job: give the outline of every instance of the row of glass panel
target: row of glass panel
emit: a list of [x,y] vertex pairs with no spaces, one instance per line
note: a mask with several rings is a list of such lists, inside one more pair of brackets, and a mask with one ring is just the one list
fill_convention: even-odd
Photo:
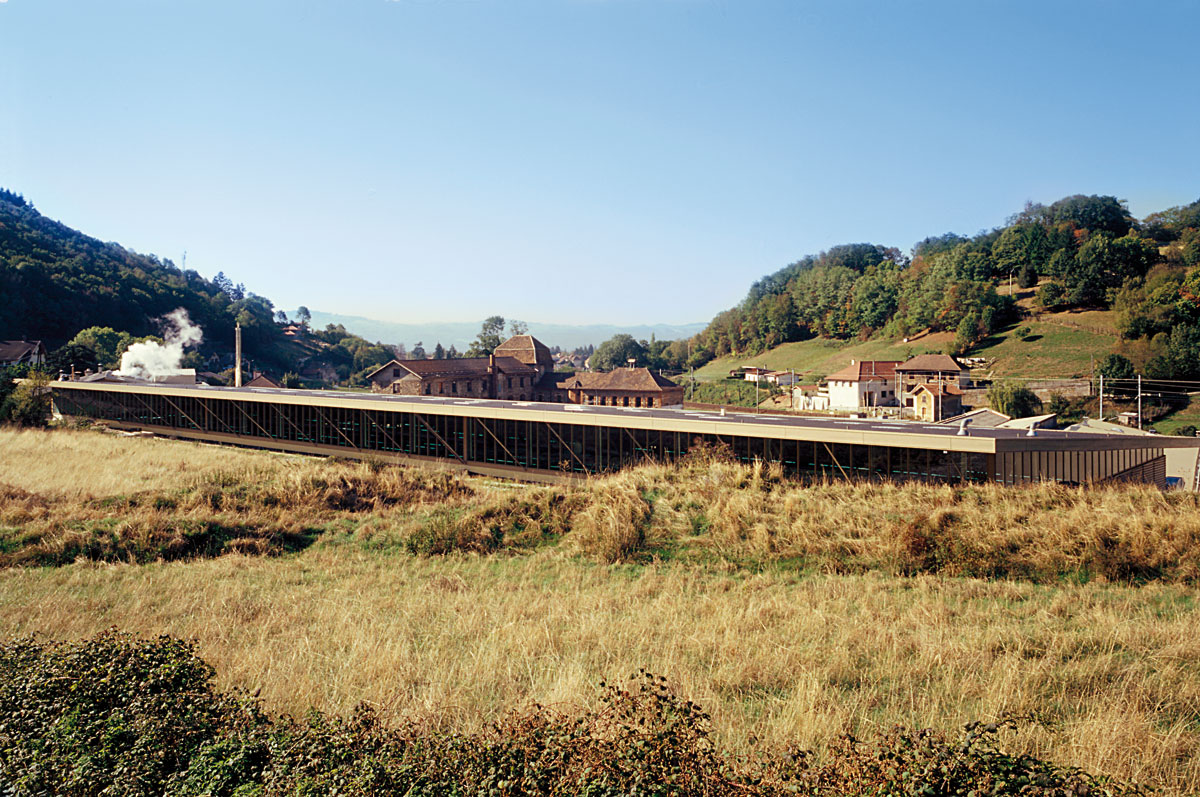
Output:
[[56,404],[63,413],[157,426],[321,445],[535,469],[592,472],[613,470],[647,458],[672,461],[700,445],[723,450],[742,462],[779,462],[787,473],[865,478],[882,476],[947,481],[982,481],[994,479],[1008,483],[1044,479],[1072,482],[1096,481],[1148,461],[1162,452],[1145,449],[1069,452],[1007,452],[998,456],[914,448],[855,445],[739,436],[684,433],[505,419],[489,419],[350,407],[322,407],[202,397],[177,397],[151,393],[71,390],[55,391]]

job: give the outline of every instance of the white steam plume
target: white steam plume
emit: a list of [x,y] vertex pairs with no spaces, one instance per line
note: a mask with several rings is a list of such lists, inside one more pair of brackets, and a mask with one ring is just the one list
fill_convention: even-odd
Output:
[[157,376],[164,376],[180,372],[184,347],[198,345],[202,339],[202,330],[191,322],[185,308],[178,308],[163,318],[164,344],[148,341],[131,344],[121,357],[120,367],[116,373],[127,377],[150,380]]

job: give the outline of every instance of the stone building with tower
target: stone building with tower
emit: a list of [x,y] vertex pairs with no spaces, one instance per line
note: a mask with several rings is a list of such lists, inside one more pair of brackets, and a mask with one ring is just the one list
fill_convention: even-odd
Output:
[[684,388],[646,368],[625,368],[605,373],[555,373],[551,350],[531,335],[517,335],[503,342],[489,357],[434,360],[391,360],[367,376],[373,391],[392,394],[550,402],[588,405],[645,408],[677,406],[683,403]]

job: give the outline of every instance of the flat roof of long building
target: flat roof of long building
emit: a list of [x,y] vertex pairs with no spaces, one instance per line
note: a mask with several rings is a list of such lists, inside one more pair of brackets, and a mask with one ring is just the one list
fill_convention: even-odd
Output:
[[1026,429],[968,428],[962,435],[959,426],[895,420],[826,418],[802,416],[729,412],[723,415],[714,410],[639,408],[466,398],[451,396],[407,396],[357,392],[264,388],[167,385],[151,383],[61,382],[51,382],[52,389],[59,389],[148,394],[170,397],[210,398],[309,406],[372,409],[596,426],[650,429],[679,432],[822,441],[826,442],[984,452],[1013,451],[1054,451],[1200,447],[1200,439],[1168,436],[1083,433],[1037,429],[1032,437]]

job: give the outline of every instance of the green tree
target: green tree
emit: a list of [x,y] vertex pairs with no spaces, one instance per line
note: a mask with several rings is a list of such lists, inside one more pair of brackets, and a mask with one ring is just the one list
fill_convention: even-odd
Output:
[[1048,207],[1038,204],[1029,205],[1015,220],[1019,223],[1039,222],[1051,225],[1064,224],[1094,232],[1105,232],[1114,236],[1124,236],[1136,222],[1122,202],[1113,196],[1087,195],[1075,195],[1059,200]]
[[0,407],[2,407],[7,399],[16,388],[16,383],[7,368],[0,368]]
[[95,351],[89,346],[76,343],[69,343],[51,352],[46,358],[45,369],[48,373],[56,375],[61,372],[70,374],[73,367],[77,374],[81,374],[86,370],[90,369],[94,371],[99,369],[100,363]]
[[1020,269],[1018,275],[1018,284],[1020,288],[1025,289],[1036,287],[1038,280],[1038,274],[1032,263],[1026,263]]
[[971,310],[963,318],[956,329],[956,335],[951,347],[951,354],[957,357],[966,353],[985,335],[980,316],[978,312]]
[[1035,274],[1043,272],[1052,253],[1044,226],[1038,223],[1016,224],[1006,228],[994,244],[991,252],[997,275],[1021,272],[1024,268],[1032,268]]
[[1134,235],[1130,235],[1115,239],[1108,235],[1100,234],[1092,236],[1083,244],[1064,278],[1068,298],[1071,304],[1079,306],[1107,306],[1109,291],[1114,292],[1129,279],[1144,276],[1158,257],[1157,249],[1152,242]]
[[1026,417],[1039,414],[1042,408],[1042,402],[1034,393],[1022,384],[1010,382],[994,382],[987,390],[987,398],[989,406],[993,409],[1014,418]]
[[437,360],[441,360],[446,358],[446,354],[445,350],[439,341],[435,344],[435,348],[433,354],[433,359]]
[[412,359],[421,360],[426,359],[427,354],[422,341],[419,341],[413,345],[410,355]]
[[311,320],[311,313],[307,307],[302,305],[298,307],[296,314],[297,323],[302,327],[306,329],[309,327]]
[[51,397],[48,376],[44,373],[35,371],[30,373],[21,383],[11,390],[0,405],[0,421],[26,427],[45,426],[49,421]]
[[505,319],[501,316],[491,316],[483,321],[480,332],[468,350],[467,357],[485,357],[493,353],[496,348],[503,342],[502,337],[505,325]]
[[1135,367],[1131,361],[1123,355],[1113,353],[1106,356],[1099,364],[1096,369],[1097,374],[1104,378],[1104,393],[1124,398],[1132,395],[1135,391],[1134,384],[1136,377]]
[[1172,329],[1167,339],[1165,353],[1147,363],[1146,372],[1151,378],[1196,380],[1200,377],[1200,327],[1178,325]]
[[1056,282],[1046,282],[1037,290],[1036,299],[1037,304],[1046,309],[1053,311],[1061,308],[1067,305],[1066,291],[1060,283]]
[[1122,380],[1133,379],[1136,375],[1133,363],[1127,358],[1119,354],[1113,353],[1106,356],[1097,367],[1097,373],[1102,375],[1108,380]]
[[637,366],[647,365],[645,348],[630,335],[622,333],[614,336],[600,345],[591,357],[591,367],[596,370],[608,371],[627,366],[628,359],[634,359]]
[[118,332],[109,327],[98,327],[94,326],[83,330],[76,334],[69,343],[88,347],[94,351],[99,365],[106,368],[114,368],[118,367],[121,355],[127,350],[130,344],[139,341],[127,332]]
[[852,302],[851,311],[858,327],[873,330],[879,329],[886,325],[895,313],[899,303],[899,289],[898,270],[892,269],[872,268],[856,281],[852,293]]

